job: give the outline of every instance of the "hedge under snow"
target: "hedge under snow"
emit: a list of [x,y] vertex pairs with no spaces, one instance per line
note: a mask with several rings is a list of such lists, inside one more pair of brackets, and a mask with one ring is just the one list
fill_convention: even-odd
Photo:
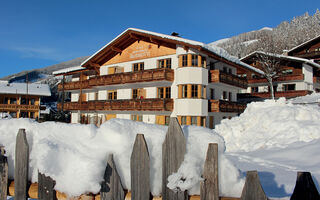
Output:
[[[15,148],[15,139],[19,128],[25,128],[30,150],[30,164],[29,177],[32,182],[37,182],[37,170],[56,180],[56,184],[55,189],[66,193],[71,196],[77,196],[88,192],[97,193],[100,191],[100,183],[103,179],[107,158],[110,153],[114,153],[114,159],[124,187],[130,190],[130,158],[136,134],[143,133],[145,137],[149,150],[151,166],[151,191],[153,195],[160,195],[161,191],[162,169],[161,165],[162,157],[162,145],[167,130],[167,126],[154,125],[120,119],[112,119],[103,124],[98,128],[92,125],[69,124],[52,122],[38,123],[32,120],[26,119],[2,119],[0,122],[0,144],[4,146],[7,152],[9,167],[9,177],[13,178],[14,171],[13,164]],[[171,188],[179,188],[183,190],[189,190],[189,194],[199,194],[199,187],[208,143],[219,143],[219,172],[220,190],[222,195],[235,196],[239,196],[242,190],[244,180],[239,178],[240,174],[238,169],[224,156],[225,147],[223,139],[212,130],[193,126],[184,126],[183,129],[187,142],[187,151],[185,159],[177,173],[172,175],[168,184]]]

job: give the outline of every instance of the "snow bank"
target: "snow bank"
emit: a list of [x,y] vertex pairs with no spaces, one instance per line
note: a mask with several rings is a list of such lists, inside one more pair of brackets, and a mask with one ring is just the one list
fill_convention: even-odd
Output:
[[312,94],[304,96],[299,97],[292,99],[288,100],[289,102],[296,103],[306,104],[309,103],[320,103],[320,93],[312,93]]
[[[149,150],[151,166],[151,191],[155,196],[161,193],[161,179],[162,144],[168,127],[164,126],[147,124],[128,120],[114,119],[108,121],[99,128],[92,125],[68,124],[52,122],[40,123],[27,119],[2,119],[0,122],[0,144],[5,146],[7,153],[10,168],[9,175],[12,179],[14,173],[13,168],[13,164],[15,148],[15,138],[19,128],[25,128],[30,149],[30,178],[33,182],[37,182],[37,170],[53,178],[56,182],[55,188],[72,196],[76,196],[87,192],[98,193],[105,169],[107,157],[110,153],[114,153],[114,158],[123,184],[125,188],[130,189],[130,157],[135,137],[137,133],[143,133],[147,142]],[[190,194],[199,194],[199,180],[201,180],[201,175],[206,154],[208,143],[215,142],[219,144],[220,190],[222,195],[235,196],[239,196],[243,186],[243,179],[239,179],[239,172],[234,166],[224,155],[225,148],[223,139],[211,130],[199,127],[185,126],[183,128],[187,141],[187,152],[183,164],[177,173],[171,176],[177,178],[168,184],[172,187],[178,187],[182,189],[188,189]]]
[[320,139],[320,108],[316,105],[297,105],[287,101],[283,98],[276,101],[267,100],[263,102],[254,102],[248,105],[246,110],[239,117],[235,117],[229,120],[223,120],[220,125],[217,125],[215,131],[225,138],[226,146],[226,150],[230,152],[243,151],[251,151],[259,149],[275,147],[283,148],[292,143],[301,141],[304,142],[309,142],[315,139]]

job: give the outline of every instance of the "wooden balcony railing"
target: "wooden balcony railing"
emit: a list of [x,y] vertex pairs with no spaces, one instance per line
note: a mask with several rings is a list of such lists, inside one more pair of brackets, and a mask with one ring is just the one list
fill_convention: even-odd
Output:
[[[173,109],[173,99],[163,99],[157,98],[155,99],[139,99],[117,100],[109,100],[97,101],[81,102],[83,103],[76,102],[72,102],[64,103],[63,108],[65,110],[75,110],[102,111],[115,111],[113,110],[122,111],[172,111]],[[62,109],[62,105],[58,103],[58,109]]]
[[[304,80],[304,75],[302,74],[292,74],[290,75],[284,75],[274,79],[273,82],[287,81],[291,81]],[[248,79],[248,83],[250,84],[257,83],[267,83],[267,79],[265,78],[256,78],[252,79]]]
[[[285,97],[287,98],[291,98],[300,96],[304,96],[313,92],[306,90],[295,90],[293,91],[279,91],[275,92],[275,98]],[[249,93],[254,97],[267,98],[271,98],[270,93],[271,92],[259,92],[257,93]]]
[[19,110],[28,111],[37,111],[41,108],[40,107],[39,105],[26,105],[10,104],[0,104],[0,111],[15,111]]
[[309,51],[311,52],[306,53],[308,52],[301,52],[297,54],[296,54],[293,56],[304,58],[308,58],[317,57],[315,56],[319,57],[320,56],[320,52],[318,51]]
[[246,89],[248,84],[247,80],[244,78],[239,77],[233,74],[223,72],[219,70],[210,70],[209,73],[209,82],[214,83],[220,82],[228,84],[242,88]]
[[118,73],[114,74],[99,76],[90,78],[90,79],[82,81],[70,82],[58,85],[58,90],[63,90],[63,86],[65,90],[77,90],[81,88],[84,89],[91,88],[97,86],[113,85],[117,84],[134,83],[140,82],[163,81],[173,81],[174,77],[174,72],[172,69],[160,68],[162,69],[156,68],[158,69],[142,70],[144,71],[132,72]]
[[245,110],[246,106],[246,104],[244,104],[236,102],[220,100],[209,100],[208,109],[209,112],[226,112],[241,113]]

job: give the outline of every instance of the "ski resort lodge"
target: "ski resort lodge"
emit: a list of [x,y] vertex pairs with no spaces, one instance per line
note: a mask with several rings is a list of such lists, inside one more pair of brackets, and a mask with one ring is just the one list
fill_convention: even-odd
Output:
[[99,124],[112,118],[120,118],[159,124],[168,124],[170,116],[176,116],[182,125],[191,125],[204,126],[212,128],[224,118],[229,118],[237,115],[244,110],[245,105],[237,102],[237,95],[240,90],[247,89],[247,80],[236,75],[238,70],[247,71],[257,74],[263,73],[260,70],[242,62],[228,54],[223,50],[217,47],[212,47],[200,42],[184,39],[178,36],[166,35],[148,31],[130,28],[122,33],[90,57],[79,66],[54,72],[55,76],[63,76],[63,81],[58,87],[59,91],[65,93],[71,93],[71,101],[58,104],[58,108],[71,112],[71,123],[90,123]]
[[10,83],[6,81],[0,81],[0,113],[6,113],[10,114],[14,118],[29,118],[38,119],[40,116],[40,101],[41,97],[46,96],[51,96],[51,92],[49,86],[45,84],[23,83]]

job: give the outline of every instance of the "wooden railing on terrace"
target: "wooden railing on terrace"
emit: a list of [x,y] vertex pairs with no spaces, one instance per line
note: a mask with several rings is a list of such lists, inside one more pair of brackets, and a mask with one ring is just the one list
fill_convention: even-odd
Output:
[[297,54],[294,55],[294,56],[303,58],[307,58],[316,56],[320,56],[320,52],[318,51],[309,51],[311,52],[306,53],[308,52],[301,52]]
[[[302,74],[292,74],[290,75],[285,75],[274,79],[273,82],[286,81],[291,81],[304,80],[304,75]],[[257,83],[267,83],[267,79],[265,78],[256,78],[252,79],[248,79],[248,83],[250,84]]]
[[0,111],[15,111],[19,110],[32,111],[37,111],[41,108],[40,107],[39,105],[26,105],[10,104],[0,104]]
[[[64,110],[80,110],[101,111],[117,110],[120,111],[134,111],[132,110],[139,111],[172,111],[173,109],[173,99],[164,99],[157,98],[153,99],[137,99],[115,100],[92,101],[79,103],[80,102],[68,102],[63,105]],[[62,108],[62,104],[58,104],[58,109]]]
[[216,70],[210,70],[209,73],[209,82],[214,83],[220,82],[228,84],[242,88],[246,89],[248,84],[247,80],[244,78],[239,77],[233,74],[222,72],[224,71]]
[[58,85],[58,90],[63,90],[63,86],[65,90],[76,90],[81,88],[84,89],[91,88],[97,86],[113,85],[118,84],[133,83],[140,82],[163,81],[173,81],[174,77],[174,72],[172,69],[160,68],[162,69],[156,68],[158,69],[153,69],[140,71],[136,72],[129,72],[112,74],[94,77],[91,78],[87,80],[81,81],[70,82]]
[[[312,91],[304,90],[294,90],[292,91],[276,91],[274,95],[276,99],[277,98],[283,97],[290,98],[301,96],[304,96],[312,93]],[[271,98],[270,92],[258,92],[256,93],[251,93],[250,92],[251,96],[263,98]]]
[[209,112],[226,112],[241,113],[245,110],[246,106],[246,104],[244,104],[236,102],[221,100],[209,100],[208,109]]

